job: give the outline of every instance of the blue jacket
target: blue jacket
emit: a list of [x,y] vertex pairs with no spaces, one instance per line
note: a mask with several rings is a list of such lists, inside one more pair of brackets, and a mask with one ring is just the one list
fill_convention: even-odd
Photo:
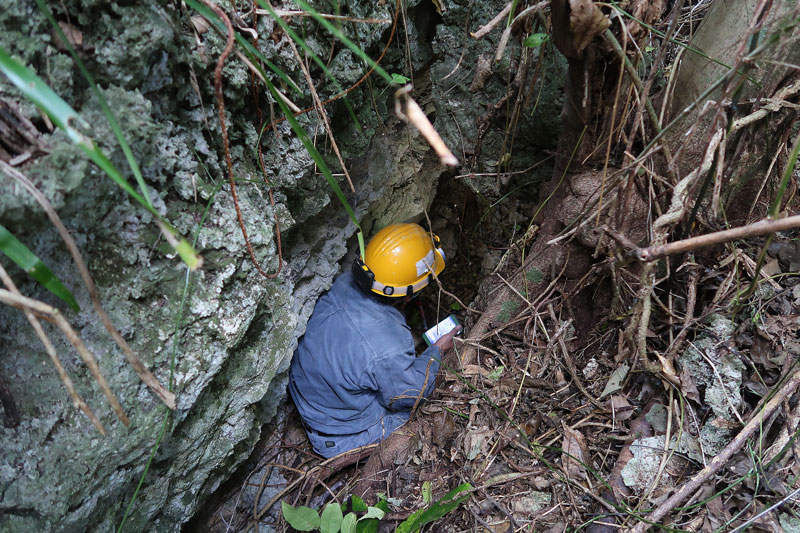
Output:
[[431,361],[424,395],[428,396],[433,391],[435,378],[439,368],[440,350],[432,345],[417,358],[410,330],[402,313],[391,305],[370,297],[355,285],[352,274],[347,272],[337,278],[329,291],[317,303],[292,361],[289,389],[299,412],[305,423],[317,432],[334,435],[355,434],[374,426],[386,415],[399,411],[410,411],[425,381],[427,365]]

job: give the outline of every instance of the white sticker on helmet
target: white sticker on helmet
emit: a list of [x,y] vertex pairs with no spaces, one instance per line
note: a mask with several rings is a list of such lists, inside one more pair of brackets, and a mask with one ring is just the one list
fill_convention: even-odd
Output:
[[435,260],[434,251],[430,250],[426,256],[416,262],[416,266],[417,276],[421,277],[429,272],[434,271],[435,264]]

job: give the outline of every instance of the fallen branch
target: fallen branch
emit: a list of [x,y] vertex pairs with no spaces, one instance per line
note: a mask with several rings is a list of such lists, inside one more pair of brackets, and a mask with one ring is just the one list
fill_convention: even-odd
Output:
[[724,466],[744,445],[753,433],[763,425],[765,419],[769,418],[782,403],[786,399],[794,392],[800,383],[800,369],[796,369],[783,386],[745,426],[737,436],[704,468],[696,474],[675,493],[660,505],[641,522],[631,529],[631,533],[644,533],[652,524],[656,524],[673,509],[693,493],[707,480]]
[[[278,493],[263,507],[253,514],[256,522],[274,505],[286,494],[297,487],[301,482],[318,473],[323,475],[317,479],[325,479],[337,471],[370,456],[380,444],[376,443],[353,449],[328,459],[305,472],[297,479],[292,482],[285,488]],[[252,525],[245,530],[246,533],[254,528]]]
[[[588,401],[602,412],[607,412],[608,408],[591,395],[580,380],[577,369],[564,340],[563,336],[559,336],[558,341],[560,347],[569,373],[572,378],[575,385],[581,393]],[[560,324],[559,331],[566,330],[565,326],[572,321],[561,322],[556,315],[552,304],[548,304],[547,308],[551,319],[554,324]]]
[[800,214],[780,219],[765,219],[749,225],[664,244],[647,248],[638,248],[632,251],[633,255],[641,261],[648,262],[670,255],[735,240],[759,236],[800,227]]

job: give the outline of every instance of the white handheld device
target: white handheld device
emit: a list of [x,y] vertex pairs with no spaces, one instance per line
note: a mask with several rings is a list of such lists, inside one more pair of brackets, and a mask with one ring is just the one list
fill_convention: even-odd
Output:
[[460,324],[456,317],[451,314],[436,325],[426,331],[423,336],[424,339],[429,346],[433,344],[445,335],[460,325]]

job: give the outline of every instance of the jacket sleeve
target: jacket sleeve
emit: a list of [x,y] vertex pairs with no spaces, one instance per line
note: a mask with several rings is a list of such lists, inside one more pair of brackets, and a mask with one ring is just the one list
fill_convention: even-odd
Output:
[[377,391],[378,401],[387,409],[395,411],[410,410],[416,401],[420,391],[424,386],[424,397],[430,396],[435,386],[435,380],[440,364],[441,357],[438,346],[429,346],[420,356],[416,358],[413,348],[386,354],[377,359],[368,371]]

